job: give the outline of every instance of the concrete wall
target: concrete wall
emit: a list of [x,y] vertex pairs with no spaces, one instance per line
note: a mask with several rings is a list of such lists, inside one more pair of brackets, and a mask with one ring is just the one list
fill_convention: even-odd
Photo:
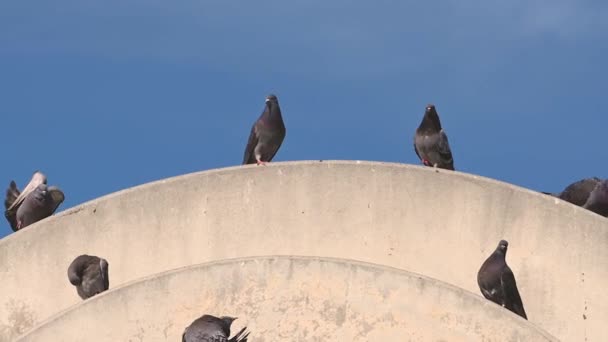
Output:
[[55,313],[81,301],[67,279],[66,270],[73,257],[83,253],[101,255],[110,262],[110,286],[114,287],[144,276],[188,265],[229,258],[262,255],[306,255],[355,259],[405,269],[447,282],[477,294],[476,271],[502,237],[510,241],[507,259],[515,274],[530,321],[565,341],[604,341],[608,333],[608,296],[604,288],[608,281],[608,219],[557,199],[486,178],[448,171],[435,172],[431,168],[384,163],[327,161],[323,162],[294,162],[213,170],[159,181],[106,196],[40,222],[0,241],[0,294],[0,336],[14,336]]
[[229,261],[185,268],[122,287],[91,300],[53,318],[18,341],[109,341],[179,341],[185,327],[202,314],[229,315],[238,317],[232,330],[233,334],[246,325],[251,333],[250,340],[257,342],[286,341],[302,342],[321,341],[438,341],[462,342],[483,341],[509,341],[544,342],[556,340],[530,323],[502,308],[466,291],[438,281],[399,270],[340,260],[288,257],[271,257]]

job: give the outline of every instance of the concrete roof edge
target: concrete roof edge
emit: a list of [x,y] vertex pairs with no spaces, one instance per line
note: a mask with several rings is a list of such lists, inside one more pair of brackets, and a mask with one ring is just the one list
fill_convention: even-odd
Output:
[[560,340],[543,329],[511,312],[502,308],[480,296],[461,288],[446,282],[417,273],[402,269],[384,265],[351,259],[330,257],[291,255],[261,255],[259,256],[252,256],[226,259],[190,265],[161,272],[143,277],[127,282],[84,301],[78,303],[61,311],[30,328],[17,338],[18,341],[37,329],[58,319],[72,311],[89,304],[94,301],[101,300],[106,296],[110,296],[114,293],[151,281],[180,273],[194,270],[241,263],[275,260],[306,261],[324,263],[340,264],[346,266],[353,266],[369,270],[373,270],[382,271],[414,279],[416,278],[440,288],[457,293],[476,301],[489,310],[499,311],[503,314],[515,324],[526,326],[530,329],[535,330],[544,337],[550,340],[558,342]]

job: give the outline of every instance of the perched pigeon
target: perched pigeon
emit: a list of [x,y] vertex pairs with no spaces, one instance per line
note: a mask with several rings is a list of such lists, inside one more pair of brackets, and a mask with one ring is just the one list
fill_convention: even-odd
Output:
[[454,170],[454,163],[451,150],[449,144],[447,135],[441,126],[440,120],[434,105],[427,105],[423,119],[416,131],[414,141],[414,148],[417,155],[424,165],[445,169]]
[[71,284],[76,286],[78,295],[84,300],[109,289],[109,275],[108,271],[109,265],[105,259],[95,256],[81,255],[74,259],[68,268],[68,278]]
[[608,180],[603,180],[597,184],[582,207],[605,217],[608,217]]
[[4,204],[6,209],[5,216],[14,232],[52,215],[65,198],[63,192],[58,188],[54,186],[47,186],[47,178],[42,172],[36,171],[27,186],[20,192],[13,180],[7,190]]
[[578,206],[582,206],[586,203],[588,199],[590,194],[601,181],[602,180],[594,176],[593,178],[582,179],[567,186],[561,193],[557,194],[549,193],[545,193],[559,198],[565,201],[569,202]]
[[286,129],[282,117],[280,108],[277,97],[272,94],[266,97],[265,103],[266,103],[264,111],[253,125],[250,134],[246,148],[244,153],[243,164],[264,164],[271,161],[279,149],[286,135]]
[[508,244],[507,240],[501,240],[496,249],[484,262],[478,272],[477,279],[479,287],[484,297],[504,307],[527,320],[527,317],[516,284],[515,278],[513,273],[507,264],[505,260]]
[[231,323],[238,318],[233,317],[223,316],[219,318],[211,315],[204,315],[192,322],[185,330],[182,336],[182,342],[247,342],[247,338],[250,332],[245,333],[246,327],[242,328],[235,336],[229,339]]

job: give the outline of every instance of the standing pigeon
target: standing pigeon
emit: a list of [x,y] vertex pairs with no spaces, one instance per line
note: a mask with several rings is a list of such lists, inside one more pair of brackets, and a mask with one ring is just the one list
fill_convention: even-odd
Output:
[[244,152],[243,165],[257,163],[259,166],[271,161],[279,149],[286,135],[286,129],[282,117],[280,108],[277,97],[271,94],[266,97],[265,103],[265,108],[262,114],[252,126],[247,145]]
[[516,284],[515,278],[513,273],[507,264],[505,260],[508,244],[507,240],[501,240],[496,249],[484,262],[478,272],[477,280],[480,290],[485,298],[498,304],[504,307],[527,320],[527,317]]
[[78,295],[84,300],[109,289],[109,275],[108,271],[109,265],[107,260],[96,256],[80,255],[72,261],[68,268],[68,278],[71,284],[76,286]]
[[238,318],[234,317],[223,316],[219,318],[211,315],[204,315],[192,322],[185,330],[182,336],[182,342],[247,342],[248,332],[244,334],[246,327],[242,328],[235,336],[229,339],[231,323]]
[[603,180],[597,184],[582,207],[605,217],[608,217],[608,180]]
[[601,181],[602,179],[595,177],[580,180],[569,185],[560,193],[556,194],[545,192],[542,193],[554,196],[578,206],[583,206],[587,201],[591,193]]
[[424,165],[451,170],[454,170],[454,162],[446,133],[442,128],[438,114],[433,104],[428,104],[426,108],[424,116],[420,124],[415,133],[414,144],[414,148],[417,155]]
[[13,180],[7,189],[4,203],[6,211],[5,216],[14,232],[52,215],[65,198],[63,192],[58,188],[54,186],[47,186],[47,178],[42,172],[36,171],[33,175],[31,180],[21,193]]

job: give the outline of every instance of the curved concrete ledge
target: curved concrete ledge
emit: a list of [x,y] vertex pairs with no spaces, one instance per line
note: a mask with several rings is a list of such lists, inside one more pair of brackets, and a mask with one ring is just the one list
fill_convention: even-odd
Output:
[[[108,341],[179,341],[184,328],[203,313],[224,314],[239,317],[233,330],[237,331],[246,324],[251,332],[251,339],[257,341],[434,341],[509,341],[544,342],[557,340],[528,322],[500,307],[468,292],[442,282],[407,272],[380,266],[349,261],[318,258],[286,257],[262,257],[227,261],[189,267],[151,277],[111,291],[75,307],[57,316],[25,335],[20,341],[84,341],[93,339],[97,342]],[[83,330],[79,327],[96,327]]]
[[608,296],[604,289],[608,281],[608,220],[576,206],[532,191],[489,179],[461,173],[408,165],[368,162],[327,161],[273,163],[265,167],[247,166],[207,171],[150,183],[106,196],[37,223],[0,241],[0,293],[9,294],[0,298],[0,336],[15,336],[55,313],[79,302],[79,297],[67,281],[65,270],[74,257],[83,253],[103,256],[110,262],[110,288],[148,275],[202,262],[257,255],[306,255],[356,259],[405,269],[448,282],[477,294],[476,271],[502,237],[510,241],[508,261],[515,273],[526,310],[531,321],[564,341],[603,341],[608,334]]

